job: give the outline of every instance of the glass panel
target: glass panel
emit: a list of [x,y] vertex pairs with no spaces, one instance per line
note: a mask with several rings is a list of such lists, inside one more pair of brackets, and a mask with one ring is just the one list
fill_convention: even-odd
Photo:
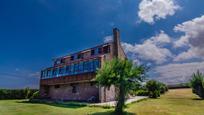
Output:
[[92,72],[96,71],[96,69],[100,67],[100,61],[97,59],[93,59],[95,60],[91,60],[78,63],[70,65],[60,68],[55,68],[52,70],[53,69],[47,70],[42,71],[41,79],[43,79],[55,77],[67,75],[71,75],[83,73],[88,72]]
[[83,71],[83,62],[80,62],[79,65],[79,73],[82,73]]
[[65,71],[64,67],[60,68],[59,69],[59,73],[60,75],[64,74],[64,69]]

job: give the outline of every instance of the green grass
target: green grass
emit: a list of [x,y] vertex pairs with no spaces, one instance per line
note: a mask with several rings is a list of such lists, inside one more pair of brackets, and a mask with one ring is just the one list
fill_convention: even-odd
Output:
[[137,115],[204,115],[204,100],[200,100],[196,95],[192,94],[192,93],[191,89],[178,89],[174,90],[171,90],[164,95],[160,98],[158,99],[149,99],[146,101],[142,101],[142,102],[130,105],[130,107],[126,110],[129,112],[137,113]]
[[[191,89],[177,89],[175,90],[171,90],[160,98],[158,99],[149,99],[139,102],[128,105],[127,109],[125,110],[129,113],[134,113],[138,115],[204,115],[204,100],[198,100],[200,99],[196,96],[192,94]],[[25,100],[1,100],[0,103],[0,115],[88,115],[86,114],[101,115],[105,114],[107,115],[111,115],[113,108],[106,109],[98,107],[90,107],[82,105],[81,106],[73,104],[52,104],[54,103],[49,104],[45,104],[29,103],[25,102]]]

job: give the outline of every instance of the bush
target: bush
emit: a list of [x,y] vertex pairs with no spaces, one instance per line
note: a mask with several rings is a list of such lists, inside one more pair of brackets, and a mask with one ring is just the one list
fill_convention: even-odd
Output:
[[[25,91],[25,89],[0,89],[0,100],[5,99],[25,99],[26,95],[27,95]],[[35,89],[30,89],[31,95],[32,93],[38,91]]]
[[40,96],[39,91],[35,91],[37,92],[34,92],[30,98],[29,97],[30,100],[35,99],[39,99]]
[[137,91],[136,90],[136,95],[139,96],[148,96],[149,94],[149,92],[147,90],[141,89]]
[[146,87],[149,93],[149,97],[152,98],[156,98],[160,97],[161,85],[161,83],[154,80],[151,80],[146,83]]
[[160,82],[160,93],[163,94],[168,91],[168,86],[167,88],[166,84]]
[[194,73],[192,76],[192,79],[190,81],[190,85],[192,88],[192,92],[199,96],[200,98],[204,99],[204,75],[198,71],[196,72],[198,73]]

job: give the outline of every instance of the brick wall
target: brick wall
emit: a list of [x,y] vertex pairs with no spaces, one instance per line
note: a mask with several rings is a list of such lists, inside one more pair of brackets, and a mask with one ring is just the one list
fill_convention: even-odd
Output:
[[97,97],[98,99],[99,90],[97,86],[95,85],[90,84],[92,83],[81,83],[77,84],[74,84],[76,88],[76,93],[74,93],[72,92],[73,88],[72,84],[63,85],[59,85],[59,86],[57,89],[56,86],[50,86],[49,91],[49,95],[51,98],[52,99],[70,100],[82,101],[86,101],[92,97],[93,96]]

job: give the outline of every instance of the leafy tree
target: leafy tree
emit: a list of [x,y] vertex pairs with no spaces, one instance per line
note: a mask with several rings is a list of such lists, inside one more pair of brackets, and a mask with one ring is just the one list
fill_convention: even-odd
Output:
[[204,99],[204,75],[200,72],[198,70],[196,74],[195,72],[192,76],[192,79],[190,80],[190,84],[192,88],[193,92],[193,93],[197,94],[200,98]]
[[146,69],[144,66],[132,65],[134,64],[130,61],[126,59],[124,60],[115,58],[113,60],[105,62],[102,68],[97,71],[97,74],[96,79],[101,86],[109,87],[112,85],[113,85],[118,89],[117,100],[118,101],[116,106],[115,111],[117,115],[121,115],[123,112],[124,107],[125,103],[125,98],[129,92],[133,90],[132,86],[133,87],[137,86],[144,78],[145,73]]

